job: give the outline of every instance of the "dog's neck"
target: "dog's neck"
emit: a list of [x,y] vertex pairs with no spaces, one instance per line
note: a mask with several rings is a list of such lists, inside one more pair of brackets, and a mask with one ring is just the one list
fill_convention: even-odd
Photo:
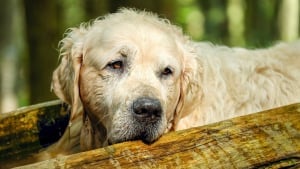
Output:
[[81,130],[80,139],[80,143],[81,149],[82,151],[89,150],[97,148],[106,146],[108,145],[107,140],[107,131],[103,124],[95,117],[90,117],[93,116],[93,115],[85,110],[83,117],[83,125]]

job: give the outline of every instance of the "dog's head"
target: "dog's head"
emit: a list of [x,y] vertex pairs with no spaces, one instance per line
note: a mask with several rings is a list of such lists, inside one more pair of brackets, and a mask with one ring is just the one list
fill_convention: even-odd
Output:
[[83,119],[84,123],[81,133],[81,146],[85,149],[89,149],[128,140],[140,139],[150,144],[165,132],[171,130],[176,124],[178,120],[193,108],[193,88],[197,86],[199,68],[189,40],[182,34],[181,30],[152,14],[145,12],[124,9],[119,12],[94,21],[91,25],[83,25],[78,28],[71,29],[67,35],[61,42],[61,63],[53,75],[53,88],[58,97],[72,106],[71,120],[77,116],[79,110],[83,109],[84,113]]

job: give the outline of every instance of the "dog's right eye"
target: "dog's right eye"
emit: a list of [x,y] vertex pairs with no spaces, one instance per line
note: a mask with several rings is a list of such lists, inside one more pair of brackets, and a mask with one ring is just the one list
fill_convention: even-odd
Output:
[[123,62],[119,60],[117,61],[113,61],[107,64],[107,67],[111,68],[109,69],[118,70],[122,70],[123,68]]

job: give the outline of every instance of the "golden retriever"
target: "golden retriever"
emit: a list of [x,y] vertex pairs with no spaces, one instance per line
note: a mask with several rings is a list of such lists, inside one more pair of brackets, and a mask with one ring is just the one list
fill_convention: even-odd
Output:
[[83,24],[77,28],[70,29],[60,44],[61,62],[53,74],[52,88],[57,96],[71,106],[71,116],[69,128],[58,142],[50,148],[52,154],[79,151],[78,146],[80,142],[80,151],[87,150],[125,141],[140,139],[147,143],[152,143],[166,132],[183,129],[206,124],[279,106],[300,101],[300,42],[286,44],[282,43],[270,48],[253,50],[220,46],[216,46],[209,43],[196,43],[182,33],[181,29],[152,13],[130,9],[123,9],[116,13],[107,15],[88,24]]

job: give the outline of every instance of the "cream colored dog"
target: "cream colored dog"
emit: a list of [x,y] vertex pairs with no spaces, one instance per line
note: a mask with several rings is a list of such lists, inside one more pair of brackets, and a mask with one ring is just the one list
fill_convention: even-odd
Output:
[[280,44],[267,49],[251,50],[239,48],[231,48],[204,43],[195,43],[182,33],[181,29],[150,13],[126,9],[122,9],[117,13],[108,15],[89,24],[84,24],[77,28],[72,28],[61,42],[61,62],[53,75],[53,90],[59,98],[71,106],[71,113],[70,126],[58,143],[52,146],[49,150],[53,155],[75,151],[80,139],[81,150],[88,150],[124,141],[140,139],[147,143],[153,142],[166,132],[198,126],[238,116],[256,112],[300,101],[300,42],[285,44]]

